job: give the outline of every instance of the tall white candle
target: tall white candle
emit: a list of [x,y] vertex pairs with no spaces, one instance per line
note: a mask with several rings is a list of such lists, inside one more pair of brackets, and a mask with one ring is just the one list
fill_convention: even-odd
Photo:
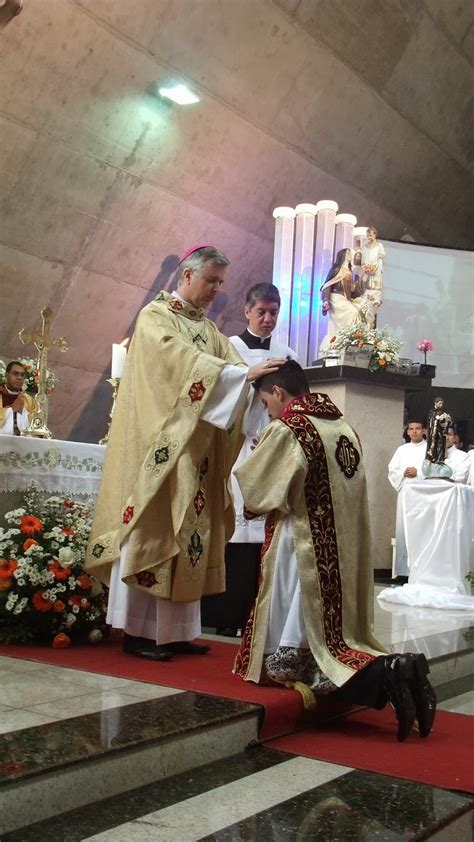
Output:
[[124,343],[119,344],[113,343],[112,348],[111,378],[120,379],[122,376],[126,358],[127,350]]

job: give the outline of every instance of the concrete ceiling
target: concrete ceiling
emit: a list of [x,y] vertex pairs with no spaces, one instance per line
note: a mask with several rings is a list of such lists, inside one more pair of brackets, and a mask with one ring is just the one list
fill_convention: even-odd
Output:
[[[243,293],[251,283],[271,277],[273,238],[272,208],[331,197],[363,224],[376,224],[384,237],[398,239],[406,228],[418,241],[472,248],[472,109],[474,37],[474,5],[464,0],[166,0],[25,0],[23,11],[0,34],[1,227],[0,232],[1,314],[0,357],[19,355],[18,329],[39,326],[39,309],[49,302],[55,312],[54,333],[70,338],[68,355],[51,354],[51,363],[61,380],[51,404],[51,421],[55,435],[95,441],[103,432],[109,395],[104,382],[110,363],[110,345],[130,332],[139,309],[159,288],[171,285],[178,254],[193,241],[210,240],[228,252],[232,265],[226,290],[212,314],[226,334],[241,328]],[[197,89],[202,103],[189,108],[164,107],[153,93],[153,83],[171,76],[183,77]]]

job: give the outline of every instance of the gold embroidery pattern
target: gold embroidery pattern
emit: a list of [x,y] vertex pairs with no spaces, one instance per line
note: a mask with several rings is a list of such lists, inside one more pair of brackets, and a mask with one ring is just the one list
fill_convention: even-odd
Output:
[[295,413],[286,417],[284,422],[293,432],[303,450],[309,466],[305,486],[305,496],[321,593],[325,641],[331,655],[339,662],[355,670],[360,670],[375,659],[371,654],[349,647],[344,640],[342,629],[342,591],[337,542],[328,466],[322,441],[314,426],[305,415]]

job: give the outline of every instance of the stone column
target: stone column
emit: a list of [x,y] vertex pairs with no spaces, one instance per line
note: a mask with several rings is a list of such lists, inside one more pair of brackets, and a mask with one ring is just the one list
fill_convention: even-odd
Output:
[[353,236],[354,227],[357,223],[357,220],[355,216],[351,214],[343,214],[345,213],[336,215],[335,222],[336,225],[334,251],[334,258],[335,258],[340,249],[349,248],[352,250],[353,246],[354,234]]
[[316,206],[312,204],[300,204],[295,207],[296,218],[293,275],[290,327],[290,346],[298,355],[300,363],[304,366],[308,364],[309,325],[313,271],[314,237]]
[[286,345],[289,345],[290,329],[290,314],[292,279],[293,254],[295,218],[296,214],[294,209],[289,207],[276,207],[273,212],[275,223],[274,257],[273,268],[273,283],[280,290],[281,306],[277,326],[274,332],[276,340]]
[[320,289],[333,263],[333,257],[335,222],[339,204],[331,200],[321,200],[316,205],[317,222],[316,229],[316,239],[313,278],[313,288],[311,304],[311,312],[309,346],[309,353],[308,357],[310,365],[319,355],[319,345],[327,330],[326,324],[321,314],[320,295]]

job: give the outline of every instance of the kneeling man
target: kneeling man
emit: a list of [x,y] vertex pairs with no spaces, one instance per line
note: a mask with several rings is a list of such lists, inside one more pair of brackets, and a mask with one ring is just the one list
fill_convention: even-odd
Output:
[[373,584],[366,484],[359,438],[326,394],[311,394],[303,369],[294,361],[289,361],[276,372],[264,376],[254,384],[273,422],[266,428],[256,448],[235,472],[249,516],[267,513],[265,542],[262,550],[260,587],[233,669],[242,679],[259,683],[293,686],[305,695],[335,693],[340,699],[381,709],[390,701],[398,719],[398,741],[407,738],[417,718],[421,737],[429,734],[435,717],[436,697],[427,678],[428,664],[424,655],[386,655],[371,631],[373,611]]

